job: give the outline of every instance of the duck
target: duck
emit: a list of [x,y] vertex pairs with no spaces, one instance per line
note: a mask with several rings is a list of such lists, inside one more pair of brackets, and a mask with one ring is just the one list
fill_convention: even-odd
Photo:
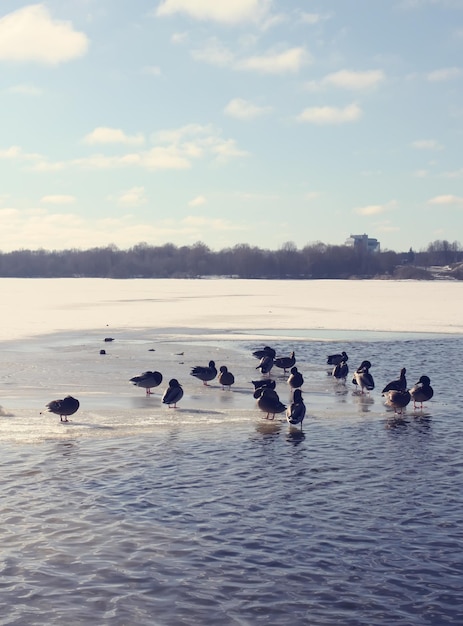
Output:
[[286,407],[280,400],[277,394],[273,389],[263,388],[260,396],[257,401],[257,405],[261,411],[266,413],[266,419],[274,419],[275,414],[281,413],[286,411]]
[[263,349],[257,350],[252,353],[254,357],[260,360],[264,357],[268,356],[272,358],[273,360],[276,356],[276,351],[272,348],[266,345]]
[[401,369],[399,378],[388,383],[382,390],[382,394],[386,394],[388,392],[392,390],[399,390],[399,391],[407,389],[406,372],[406,368],[405,367]]
[[375,386],[374,380],[369,370],[371,367],[371,362],[365,359],[357,369],[354,375],[352,382],[360,387],[361,393],[363,394],[365,389],[369,391],[373,390]]
[[327,360],[327,364],[330,365],[337,365],[341,363],[343,361],[347,362],[348,361],[348,357],[347,352],[343,351],[339,354],[334,354],[328,355]]
[[134,385],[146,389],[146,395],[151,395],[151,389],[157,387],[162,383],[163,377],[161,373],[157,371],[146,371],[140,375],[132,378],[130,380]]
[[274,359],[270,355],[266,355],[261,358],[259,363],[256,369],[260,369],[260,370],[263,375],[268,374],[269,374],[274,364]]
[[345,382],[349,372],[349,369],[346,361],[342,360],[339,364],[335,365],[332,371],[332,375],[335,379],[339,380],[343,380]]
[[267,387],[275,389],[276,385],[276,384],[275,380],[269,379],[261,379],[259,380],[253,380],[250,382],[254,385],[254,389],[257,390],[263,387]]
[[296,366],[295,366],[291,368],[290,372],[291,372],[287,380],[287,382],[293,390],[302,387],[304,380],[302,375],[298,370]]
[[297,388],[294,392],[293,400],[290,405],[286,410],[286,417],[289,424],[294,425],[300,424],[301,429],[302,431],[302,423],[304,419],[306,412],[306,407],[303,401],[301,389]]
[[229,390],[235,381],[234,375],[228,370],[227,366],[223,365],[219,368],[218,380],[224,390],[226,386]]
[[278,395],[275,389],[276,385],[275,381],[273,380],[269,380],[269,385],[264,386],[260,386],[256,388],[253,394],[253,398],[258,399],[262,394],[264,389],[265,389],[270,393],[267,395],[271,395],[270,392],[271,392],[278,397]]
[[274,365],[279,368],[284,370],[283,373],[286,374],[288,369],[294,366],[296,362],[295,353],[293,350],[290,355],[291,356],[286,356],[278,357],[274,359]]
[[169,408],[177,408],[177,404],[182,398],[184,394],[183,388],[177,379],[173,378],[169,382],[168,388],[164,392],[162,398],[162,403],[167,404]]
[[430,384],[431,382],[430,378],[426,375],[422,375],[418,381],[409,391],[414,403],[414,408],[417,409],[417,403],[420,403],[420,409],[424,408],[423,407],[423,403],[428,401],[434,396],[434,391]]
[[214,360],[210,360],[208,366],[196,366],[192,368],[190,374],[195,377],[203,381],[203,385],[208,385],[208,381],[213,380],[217,375],[217,371]]
[[46,406],[49,412],[53,413],[60,416],[60,422],[68,422],[67,418],[77,412],[80,405],[79,400],[69,395],[64,398],[51,401]]
[[386,391],[384,395],[386,396],[388,405],[394,408],[394,413],[401,414],[403,413],[403,409],[409,404],[411,399],[411,395],[408,390],[398,389],[391,389]]

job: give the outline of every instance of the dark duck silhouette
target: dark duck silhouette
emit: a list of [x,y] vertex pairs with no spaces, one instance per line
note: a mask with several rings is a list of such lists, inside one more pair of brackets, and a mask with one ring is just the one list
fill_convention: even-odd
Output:
[[422,375],[419,380],[409,391],[414,403],[414,408],[417,408],[417,403],[421,403],[419,408],[423,409],[423,403],[428,401],[434,396],[434,391],[430,384],[431,382],[429,377],[425,375]]
[[264,389],[268,389],[269,391],[273,391],[276,393],[275,389],[276,385],[275,381],[274,380],[266,379],[268,380],[258,381],[253,381],[253,383],[269,383],[267,384],[263,384],[255,385],[255,389],[253,394],[254,398],[258,399],[261,395]]
[[302,396],[302,391],[298,387],[294,392],[293,400],[290,405],[286,410],[286,417],[289,424],[294,425],[300,424],[302,431],[302,423],[304,419],[306,412],[306,407],[303,401]]
[[227,366],[223,365],[219,368],[218,380],[224,390],[227,387],[229,390],[234,383],[235,381],[234,375],[228,370]]
[[270,379],[266,378],[268,379],[253,380],[251,381],[253,385],[255,390],[256,390],[263,387],[269,387],[275,389],[276,383],[274,380]]
[[177,379],[170,379],[168,388],[164,392],[162,398],[162,403],[167,404],[169,408],[176,408],[177,403],[182,399],[184,392],[182,387]]
[[359,386],[362,394],[366,392],[364,390],[370,391],[373,390],[375,386],[373,377],[370,372],[371,364],[369,360],[364,360],[361,364],[357,369],[355,373],[352,381],[354,384]]
[[411,397],[410,392],[405,389],[390,389],[384,393],[386,399],[386,403],[390,406],[394,408],[394,413],[401,414],[403,413],[403,409],[410,403]]
[[204,385],[208,385],[208,381],[213,380],[217,375],[217,371],[214,360],[210,360],[208,366],[196,366],[192,368],[190,374],[195,377],[202,381]]
[[382,390],[382,394],[386,394],[388,391],[395,390],[401,391],[402,390],[406,390],[407,388],[406,372],[406,368],[402,368],[400,372],[399,378],[388,383]]
[[330,365],[337,365],[341,363],[343,361],[347,362],[348,360],[348,356],[346,352],[342,350],[342,353],[338,354],[336,354],[328,355],[327,360],[327,364]]
[[272,356],[266,355],[261,358],[259,363],[256,369],[259,369],[263,375],[269,374],[272,369],[274,364],[274,360]]
[[304,380],[302,375],[298,370],[296,366],[295,366],[291,368],[290,372],[291,372],[286,382],[290,385],[291,389],[296,389],[302,387]]
[[146,395],[151,395],[151,389],[156,387],[160,385],[163,379],[163,377],[161,373],[157,371],[147,371],[142,374],[138,376],[131,378],[130,380],[134,385],[146,389]]
[[68,422],[67,418],[77,412],[79,408],[80,404],[78,400],[71,396],[67,396],[64,398],[51,401],[46,406],[49,412],[53,413],[60,416],[60,422]]
[[266,413],[266,419],[274,419],[276,413],[281,413],[286,411],[286,407],[280,400],[277,394],[273,389],[263,388],[260,396],[257,401],[257,405],[262,412]]
[[341,361],[339,364],[335,365],[332,371],[332,375],[335,379],[340,380],[345,382],[349,372],[349,369],[346,361]]
[[276,355],[276,351],[272,348],[268,346],[266,346],[262,349],[257,350],[252,353],[254,357],[260,360],[264,357],[268,356],[274,359]]
[[296,362],[295,353],[294,351],[289,355],[291,356],[286,356],[278,357],[274,359],[274,365],[279,368],[284,370],[283,373],[286,374],[287,370],[294,366]]

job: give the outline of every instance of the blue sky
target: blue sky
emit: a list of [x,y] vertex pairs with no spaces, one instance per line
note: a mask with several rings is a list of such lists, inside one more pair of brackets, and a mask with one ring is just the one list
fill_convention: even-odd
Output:
[[124,249],[138,243],[188,245],[201,241],[216,251],[242,242],[274,250],[291,241],[299,248],[315,242],[342,244],[350,234],[365,233],[380,240],[382,250],[420,250],[436,239],[463,241],[463,0],[222,0],[53,0],[36,4],[2,0],[0,11],[0,250],[85,248],[112,244]]

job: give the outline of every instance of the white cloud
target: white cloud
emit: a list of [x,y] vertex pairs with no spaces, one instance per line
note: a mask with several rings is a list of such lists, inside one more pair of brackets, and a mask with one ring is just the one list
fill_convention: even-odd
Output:
[[85,55],[88,49],[89,44],[87,36],[83,33],[75,31],[69,21],[54,20],[47,9],[42,3],[24,7],[6,15],[0,19],[0,60],[24,62],[35,62],[48,65],[56,65]]
[[[151,138],[155,144],[152,148],[118,155],[95,154],[65,161],[51,162],[41,155],[25,154],[17,145],[0,151],[0,158],[31,162],[27,168],[34,171],[47,172],[58,171],[71,168],[102,170],[129,168],[139,168],[152,171],[157,170],[185,170],[191,168],[194,162],[201,159],[222,162],[235,158],[247,157],[249,153],[239,148],[235,140],[223,138],[218,130],[212,127],[195,124],[190,124],[179,128],[158,132]],[[138,136],[131,137],[119,130],[111,129],[97,129],[105,132],[87,135],[90,139],[87,143],[108,143],[119,140],[120,143],[139,143]]]
[[432,82],[441,82],[451,80],[458,78],[463,75],[462,69],[457,67],[452,67],[448,68],[444,68],[433,71],[427,74],[427,79]]
[[417,149],[422,150],[442,150],[443,146],[438,142],[435,140],[417,140],[412,143],[412,146]]
[[86,143],[91,145],[96,144],[112,144],[117,143],[131,145],[140,145],[144,143],[144,137],[139,133],[135,135],[128,135],[120,129],[105,127],[97,127],[90,133],[85,136],[83,140]]
[[117,203],[121,206],[128,207],[134,207],[139,206],[146,203],[147,201],[145,194],[145,189],[142,185],[137,187],[134,187],[120,194],[117,199]]
[[340,108],[328,106],[315,107],[311,107],[304,109],[297,118],[298,121],[312,123],[320,125],[339,124],[348,123],[356,121],[362,116],[362,111],[360,107],[354,103],[344,108]]
[[427,203],[434,205],[442,205],[463,207],[463,197],[456,196],[454,195],[449,194],[445,195],[440,195],[430,199]]
[[201,206],[205,204],[206,203],[206,199],[203,195],[199,195],[188,202],[188,206],[193,207]]
[[231,25],[251,21],[259,21],[267,15],[270,7],[270,0],[221,0],[164,0],[159,5],[156,11],[156,15],[161,17],[173,15],[179,13],[187,15],[197,20],[212,21]]
[[206,41],[203,46],[192,51],[191,54],[195,60],[204,62],[215,66],[224,67],[231,66],[234,61],[234,54],[227,48],[215,37],[213,37]]
[[71,195],[63,195],[55,194],[53,195],[46,195],[41,198],[40,202],[46,204],[54,204],[58,205],[67,204],[71,204],[75,202],[76,198]]
[[306,50],[302,47],[295,47],[279,52],[270,52],[264,55],[258,55],[242,59],[235,64],[235,69],[254,71],[267,74],[297,73],[305,65],[310,62],[310,57]]
[[39,161],[43,159],[43,156],[37,153],[27,153],[23,151],[21,147],[13,145],[8,148],[4,149],[0,149],[0,159],[22,161]]
[[[222,219],[212,219],[202,216],[188,216],[183,219],[166,218],[152,223],[142,223],[136,215],[125,215],[113,217],[86,217],[71,213],[54,213],[44,209],[33,208],[20,210],[13,207],[0,209],[0,229],[6,243],[3,247],[4,250],[30,249],[61,249],[68,247],[86,249],[96,246],[101,247],[112,243],[124,249],[143,241],[149,241],[152,245],[165,243],[170,240],[187,244],[202,240],[208,235],[212,236],[217,233],[245,231],[246,226]],[[56,242],[71,242],[62,245]]]
[[329,86],[351,90],[360,90],[373,88],[377,86],[386,79],[383,70],[353,71],[344,69],[327,75],[320,81],[312,81],[306,86],[311,89],[318,89]]
[[394,200],[386,204],[368,205],[362,207],[358,207],[353,210],[353,212],[359,215],[366,216],[370,216],[382,214],[389,211],[394,209],[397,204]]
[[228,116],[243,120],[249,120],[263,115],[270,111],[270,107],[260,107],[240,98],[234,98],[225,106],[224,113]]

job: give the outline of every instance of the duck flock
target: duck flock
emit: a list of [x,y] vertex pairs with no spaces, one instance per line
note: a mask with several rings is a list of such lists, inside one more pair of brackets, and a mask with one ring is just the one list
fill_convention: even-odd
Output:
[[[257,402],[257,406],[268,420],[273,420],[275,415],[284,413],[289,425],[300,425],[301,430],[306,411],[302,393],[304,381],[302,373],[298,370],[294,351],[288,356],[277,356],[276,350],[268,345],[251,353],[258,361],[256,368],[262,375],[261,379],[251,381],[254,388],[253,396]],[[402,367],[398,378],[387,383],[382,390],[386,404],[394,409],[394,413],[401,415],[405,407],[413,400],[414,409],[423,409],[423,403],[428,401],[435,395],[428,375],[422,375],[410,389],[407,385],[406,368]],[[218,368],[212,359],[207,365],[199,365],[192,367],[190,375],[202,381],[203,385],[208,385],[211,380],[217,379],[223,390],[230,390],[236,379],[225,364]],[[375,388],[375,383],[370,370],[372,366],[370,361],[364,359],[353,374],[352,383],[360,394],[367,394]],[[80,405],[79,400],[71,396],[51,401],[46,406],[48,411],[60,416],[60,422],[68,422],[68,417],[76,413]],[[349,376],[348,355],[343,350],[341,353],[328,355],[327,362],[332,368],[329,372],[335,380],[345,384]],[[130,379],[132,384],[145,390],[147,396],[151,395],[153,389],[161,385],[164,376],[158,371],[147,371]],[[182,386],[177,379],[171,378],[162,395],[162,403],[171,408],[177,408],[177,404],[183,398],[184,392]],[[276,389],[276,381],[269,377],[274,367],[283,370],[283,375],[289,374],[286,381],[290,390],[290,401],[287,406],[281,401]]]

